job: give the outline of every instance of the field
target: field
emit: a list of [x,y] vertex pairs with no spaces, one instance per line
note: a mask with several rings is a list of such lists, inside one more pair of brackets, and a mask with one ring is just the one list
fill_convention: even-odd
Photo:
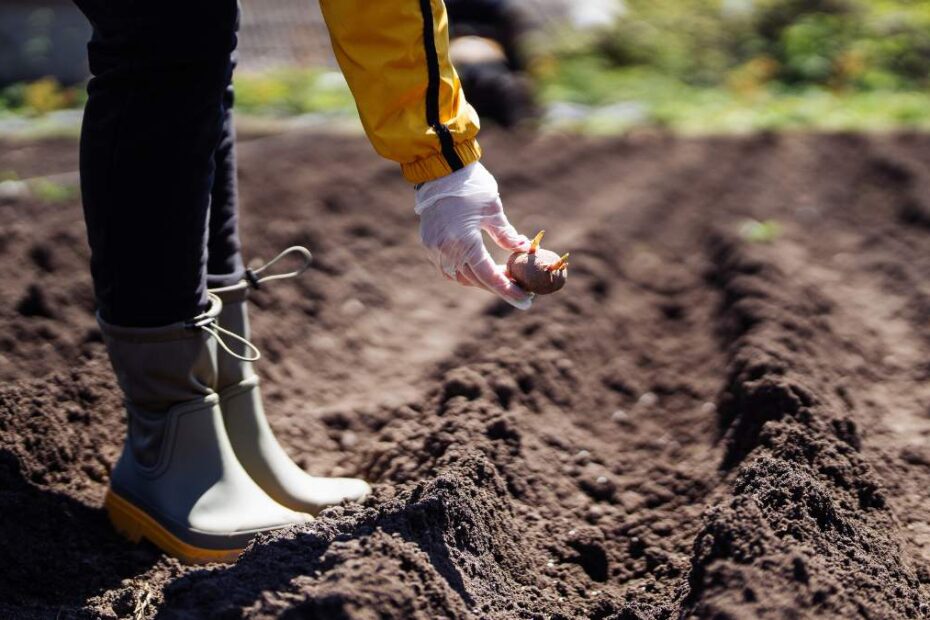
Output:
[[[248,259],[267,259],[291,244],[305,244],[315,252],[316,264],[304,279],[258,292],[252,319],[272,424],[293,458],[314,474],[362,475],[376,490],[364,504],[332,508],[311,524],[256,539],[235,565],[186,568],[149,547],[128,545],[112,531],[100,506],[124,430],[120,401],[95,321],[79,199],[49,182],[0,199],[0,616],[17,618],[492,618],[922,618],[930,616],[930,141],[930,135],[763,134],[750,137],[680,138],[646,131],[622,138],[488,134],[483,143],[512,221],[527,235],[547,228],[547,246],[573,254],[567,288],[520,314],[484,293],[459,288],[434,275],[419,246],[411,190],[360,138],[302,134],[262,137],[241,144],[243,235]],[[75,142],[0,143],[0,169],[24,178],[76,170]]]

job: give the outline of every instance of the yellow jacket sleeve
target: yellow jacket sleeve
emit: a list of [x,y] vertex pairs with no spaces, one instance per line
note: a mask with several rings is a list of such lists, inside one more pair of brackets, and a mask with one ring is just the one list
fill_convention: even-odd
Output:
[[320,0],[323,15],[329,30],[336,57],[355,99],[364,129],[377,152],[383,156],[400,163],[405,178],[413,183],[422,183],[448,174],[478,160],[481,154],[476,138],[479,128],[478,116],[463,95],[459,79],[449,59],[448,20],[443,0]]

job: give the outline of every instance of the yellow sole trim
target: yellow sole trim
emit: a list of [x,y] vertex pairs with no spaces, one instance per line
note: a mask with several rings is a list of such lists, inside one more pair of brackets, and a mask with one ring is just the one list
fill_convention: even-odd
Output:
[[143,537],[169,555],[189,564],[201,564],[213,562],[221,562],[228,563],[236,561],[243,548],[219,550],[196,547],[180,540],[142,510],[108,488],[104,504],[111,522],[116,530],[132,542],[139,542]]

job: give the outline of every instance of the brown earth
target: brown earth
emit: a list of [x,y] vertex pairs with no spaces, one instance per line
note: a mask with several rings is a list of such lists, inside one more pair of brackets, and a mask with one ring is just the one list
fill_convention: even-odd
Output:
[[[434,275],[419,249],[409,187],[359,139],[291,135],[251,141],[241,147],[245,243],[249,258],[266,258],[292,243],[308,244],[318,258],[308,278],[258,293],[252,313],[272,423],[292,457],[313,473],[359,475],[373,482],[376,494],[361,505],[337,506],[309,525],[258,538],[235,564],[188,569],[145,545],[129,545],[111,531],[100,504],[123,435],[122,413],[95,322],[79,203],[7,198],[0,208],[0,616],[19,618],[698,618],[921,618],[930,612],[930,136],[791,135],[689,140],[652,135],[615,139],[485,137],[488,166],[497,173],[511,219],[527,234],[546,227],[548,247],[573,253],[567,288],[521,314],[480,292],[460,289]],[[76,147],[62,143],[0,146],[0,167],[31,175],[73,171]],[[782,232],[769,242],[751,241],[741,223],[749,218],[777,220]]]

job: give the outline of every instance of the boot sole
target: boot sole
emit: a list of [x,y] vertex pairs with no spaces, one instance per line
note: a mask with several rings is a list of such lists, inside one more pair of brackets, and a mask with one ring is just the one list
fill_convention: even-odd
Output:
[[104,504],[111,522],[116,530],[130,541],[136,543],[145,538],[166,553],[188,564],[202,564],[214,562],[230,563],[236,561],[244,548],[224,549],[212,549],[199,547],[186,543],[175,536],[144,511],[108,489]]

